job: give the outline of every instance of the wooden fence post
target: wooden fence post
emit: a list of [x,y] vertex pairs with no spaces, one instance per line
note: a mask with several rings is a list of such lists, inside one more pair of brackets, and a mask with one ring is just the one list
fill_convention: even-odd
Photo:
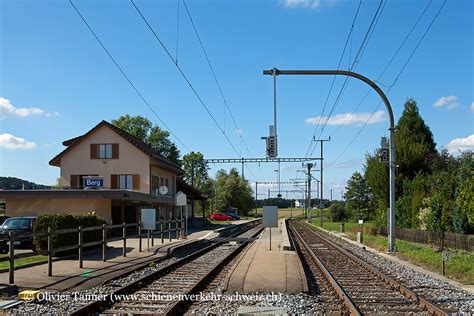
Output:
[[179,221],[177,218],[175,221],[175,229],[176,239],[179,240]]
[[138,227],[139,243],[139,252],[142,252],[142,238],[141,234],[142,236],[141,227],[141,221],[138,222]]
[[48,257],[48,276],[51,277],[52,275],[52,262],[53,252],[52,237],[52,233],[51,228],[52,227],[48,226],[47,231],[47,239]]
[[106,234],[106,224],[102,224],[102,259],[104,263],[106,260],[106,249],[107,245]]
[[122,230],[123,236],[122,235],[123,240],[123,257],[126,257],[126,224],[127,223],[123,222],[123,232]]
[[9,237],[9,284],[14,284],[14,232],[10,230],[8,235]]
[[[154,230],[155,229],[151,230],[151,245],[154,246]],[[156,228],[156,224],[155,222],[155,226]]]
[[169,219],[168,222],[168,226],[169,238],[170,243],[172,239],[171,232],[172,234],[171,229],[171,219]]
[[83,233],[82,226],[79,226],[79,240],[78,244],[79,264],[79,268],[83,268]]
[[160,230],[161,244],[165,243],[164,242],[163,227],[164,229],[163,224],[163,219],[161,219],[160,222]]

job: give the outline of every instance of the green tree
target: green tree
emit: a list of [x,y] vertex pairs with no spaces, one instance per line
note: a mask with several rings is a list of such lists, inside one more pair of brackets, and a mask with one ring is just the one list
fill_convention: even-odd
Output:
[[205,162],[203,154],[199,152],[191,152],[183,156],[182,163],[182,167],[185,172],[182,178],[189,184],[200,190],[203,189],[209,178],[209,167],[207,162]]
[[368,210],[369,206],[369,202],[371,198],[371,192],[368,184],[365,178],[360,173],[356,171],[352,175],[350,179],[348,180],[344,197],[348,206],[348,210],[350,210],[352,214],[356,209],[359,219],[367,219],[371,216]]
[[180,165],[181,164],[180,157],[180,152],[175,143],[170,140],[170,134],[168,131],[161,129],[158,125],[154,125],[150,120],[141,116],[131,116],[127,114],[121,116],[117,119],[112,120],[112,124],[124,130],[142,140],[160,153],[166,158]]
[[436,147],[431,130],[425,123],[420,115],[416,101],[413,99],[409,99],[405,102],[403,112],[396,126],[395,142],[396,150],[397,176],[397,188],[401,189],[406,178],[412,180],[418,173],[429,173],[431,162],[437,154]]
[[241,177],[236,169],[232,168],[228,173],[224,170],[220,170],[217,172],[214,186],[215,191],[217,208],[220,209],[226,209],[232,207],[239,209],[243,214],[247,214],[252,209],[254,202],[252,195],[252,190],[248,182]]
[[[209,169],[208,163],[204,161],[204,157],[202,153],[198,152],[191,152],[183,156],[182,163],[182,167],[184,171],[183,180],[197,189],[211,197],[213,196],[213,181],[210,177],[208,173]],[[201,214],[203,210],[202,209],[202,203],[195,203],[195,210],[196,214]],[[207,202],[212,202],[212,198],[211,200]]]
[[387,164],[381,163],[379,159],[379,155],[378,150],[371,154],[366,154],[366,162],[364,166],[364,176],[372,193],[372,198],[371,205],[375,206],[376,210],[376,225],[383,226],[387,224],[387,209],[389,205],[389,172]]
[[454,220],[454,230],[459,233],[470,233],[474,232],[474,161],[472,151],[464,154],[460,157],[460,163],[458,179],[458,186],[456,194],[456,206]]

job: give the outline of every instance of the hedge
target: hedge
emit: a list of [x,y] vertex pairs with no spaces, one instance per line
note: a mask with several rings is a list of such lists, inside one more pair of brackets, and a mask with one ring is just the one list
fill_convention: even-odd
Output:
[[[48,225],[54,231],[59,229],[78,228],[79,226],[86,227],[101,226],[107,222],[103,219],[93,215],[79,215],[57,214],[50,215],[42,215],[37,218],[33,227],[33,232],[47,232]],[[56,248],[78,244],[78,233],[69,233],[65,234],[53,234],[52,242],[53,244],[53,248]],[[101,240],[102,238],[102,230],[96,230],[92,231],[83,232],[83,243]],[[33,243],[37,252],[44,253],[47,249],[47,236],[42,237],[34,237]]]

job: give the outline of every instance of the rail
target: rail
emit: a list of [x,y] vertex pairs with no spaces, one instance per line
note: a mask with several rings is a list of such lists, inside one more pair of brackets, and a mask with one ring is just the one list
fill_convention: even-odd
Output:
[[[232,229],[233,233],[217,242],[184,257],[137,280],[118,289],[109,295],[107,295],[107,299],[92,302],[81,307],[71,313],[72,316],[81,315],[87,315],[96,313],[113,304],[111,298],[126,294],[132,293],[137,290],[141,289],[158,278],[171,272],[179,268],[193,260],[198,258],[232,239],[237,235],[245,232],[257,226],[262,221],[251,221],[253,222],[237,225],[239,231],[237,232]],[[253,237],[260,233],[263,228],[260,229],[228,255],[218,263],[210,268],[208,272],[204,276],[199,278],[187,292],[187,294],[193,293],[202,285],[207,281],[208,277],[215,273],[221,266],[229,261],[233,257],[249,242],[253,240]],[[172,303],[164,311],[163,315],[172,315],[179,314],[178,310],[187,302],[179,300]],[[224,231],[231,231],[231,229],[224,229]]]
[[[447,313],[429,301],[421,297],[408,288],[404,286],[392,278],[384,274],[375,268],[349,252],[330,240],[323,236],[322,233],[318,233],[311,229],[308,224],[303,223],[305,229],[328,245],[344,255],[346,258],[360,266],[365,270],[394,289],[398,290],[404,297],[417,304],[428,311],[430,313],[436,315],[449,315]],[[293,224],[291,226],[299,240],[305,247],[325,273],[329,279],[330,282],[343,300],[349,309],[351,314],[357,315],[360,311],[350,299],[344,290],[318,257],[307,243],[297,231]]]

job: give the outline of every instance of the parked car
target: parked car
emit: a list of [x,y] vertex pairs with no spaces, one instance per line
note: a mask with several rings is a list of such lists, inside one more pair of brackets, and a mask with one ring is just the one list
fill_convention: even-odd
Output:
[[216,214],[212,214],[210,217],[211,220],[223,221],[228,220],[232,220],[234,219],[230,216],[223,213],[214,213]]
[[236,213],[230,212],[226,212],[225,215],[232,217],[232,219],[236,220],[240,220],[240,216]]
[[20,249],[30,249],[35,250],[33,244],[33,239],[32,235],[34,222],[36,221],[36,217],[32,216],[26,216],[24,217],[13,217],[6,219],[4,223],[0,227],[0,252],[8,252],[9,244],[9,240],[8,235],[11,230],[17,235],[14,242],[14,247]]
[[4,223],[6,219],[11,218],[9,216],[3,215],[1,216],[0,217],[0,225]]

